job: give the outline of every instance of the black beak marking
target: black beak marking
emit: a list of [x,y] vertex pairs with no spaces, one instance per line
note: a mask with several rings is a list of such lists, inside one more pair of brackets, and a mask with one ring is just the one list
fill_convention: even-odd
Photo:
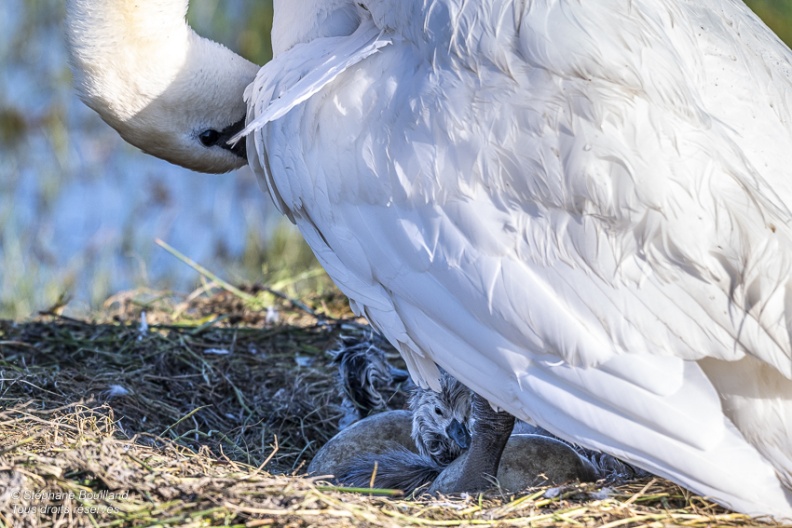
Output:
[[220,132],[220,137],[217,143],[222,148],[227,150],[247,161],[246,142],[245,138],[241,139],[234,144],[230,144],[230,139],[243,130],[245,126],[245,120],[244,116],[241,120],[227,127]]
[[469,448],[471,440],[471,436],[466,426],[462,424],[454,418],[446,429],[446,433],[460,448],[465,449]]

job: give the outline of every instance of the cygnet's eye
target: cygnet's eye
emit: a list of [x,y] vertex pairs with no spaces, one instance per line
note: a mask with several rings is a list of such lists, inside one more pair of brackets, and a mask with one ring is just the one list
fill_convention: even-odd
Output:
[[211,147],[216,145],[220,139],[221,133],[213,129],[209,129],[202,132],[198,136],[202,144],[206,147]]
[[442,411],[439,407],[435,407],[434,410],[435,414],[442,416]]

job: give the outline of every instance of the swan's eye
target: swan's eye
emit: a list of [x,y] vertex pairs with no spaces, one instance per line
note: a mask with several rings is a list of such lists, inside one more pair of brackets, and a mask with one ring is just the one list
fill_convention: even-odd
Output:
[[442,411],[439,407],[435,407],[434,411],[435,413],[436,414],[442,416]]
[[211,147],[217,144],[220,138],[221,134],[217,131],[213,129],[209,129],[202,132],[198,136],[202,144],[206,147]]

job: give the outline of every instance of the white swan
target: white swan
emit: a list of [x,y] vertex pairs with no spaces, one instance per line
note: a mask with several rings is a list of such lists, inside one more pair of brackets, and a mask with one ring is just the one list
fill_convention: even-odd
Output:
[[[352,305],[401,349],[415,378],[437,387],[437,363],[495,405],[587,447],[606,451],[740,511],[792,519],[792,171],[792,53],[738,0],[615,0],[606,3],[571,0],[275,0],[274,59],[261,69],[248,91],[248,158],[283,213],[293,220]],[[219,146],[202,146],[202,131],[223,129],[238,121],[241,86],[253,78],[251,65],[193,35],[183,20],[186,0],[69,0],[69,33],[82,96],[112,125],[143,149],[186,166],[208,170],[230,170],[237,162]]]

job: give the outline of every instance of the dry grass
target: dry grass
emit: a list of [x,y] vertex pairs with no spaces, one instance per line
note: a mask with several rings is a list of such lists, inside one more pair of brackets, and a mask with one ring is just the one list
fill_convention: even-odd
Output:
[[[368,329],[350,318],[341,296],[332,292],[308,302],[307,311],[278,298],[279,322],[237,296],[221,291],[180,300],[142,291],[113,298],[97,321],[83,322],[48,314],[24,324],[0,320],[0,452],[0,526],[444,526],[467,525],[506,526],[756,526],[758,521],[728,512],[661,479],[633,483],[604,492],[593,486],[573,486],[559,490],[535,489],[517,497],[494,493],[473,497],[403,500],[341,490],[298,475],[317,449],[334,434],[341,411],[329,351],[340,333],[368,336]],[[403,394],[391,393],[393,406],[403,405]],[[149,329],[140,329],[140,313],[145,310]],[[263,290],[248,288],[247,294],[259,297]]]

